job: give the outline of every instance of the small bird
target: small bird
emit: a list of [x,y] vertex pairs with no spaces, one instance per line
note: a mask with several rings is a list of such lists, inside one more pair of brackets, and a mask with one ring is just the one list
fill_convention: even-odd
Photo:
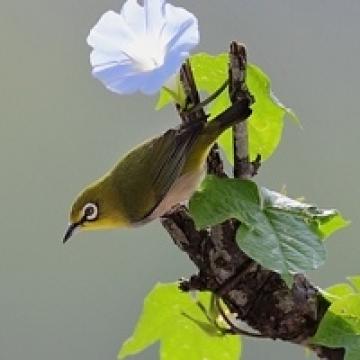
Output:
[[198,186],[205,173],[206,159],[211,148],[221,133],[236,123],[245,120],[251,114],[250,101],[246,98],[235,103],[229,108],[209,122],[196,122],[182,125],[178,127],[167,131],[161,135],[148,140],[134,148],[128,153],[107,173],[84,189],[75,200],[72,206],[70,216],[70,223],[63,239],[63,244],[71,237],[75,229],[90,230],[130,227],[143,224],[162,216],[174,206],[189,199]]

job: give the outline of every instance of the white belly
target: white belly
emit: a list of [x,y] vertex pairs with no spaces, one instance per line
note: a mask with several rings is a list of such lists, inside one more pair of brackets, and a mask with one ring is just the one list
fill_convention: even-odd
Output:
[[198,171],[190,174],[186,174],[177,179],[171,187],[169,191],[165,197],[156,208],[149,217],[149,221],[159,217],[160,217],[168,211],[177,204],[187,201],[192,195],[197,188],[204,177],[205,173],[205,169],[201,169]]

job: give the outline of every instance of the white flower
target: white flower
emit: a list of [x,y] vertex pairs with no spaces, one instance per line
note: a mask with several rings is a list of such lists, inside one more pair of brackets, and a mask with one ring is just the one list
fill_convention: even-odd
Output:
[[189,56],[189,51],[199,43],[198,23],[196,17],[185,9],[168,4],[163,0],[127,0],[121,10],[120,14],[113,11],[106,12],[90,32],[87,42],[93,49],[90,57],[90,61],[93,68],[92,73],[98,79],[110,90],[120,94],[129,94],[139,90],[146,94],[152,94],[158,91],[167,79],[177,71],[184,60]]

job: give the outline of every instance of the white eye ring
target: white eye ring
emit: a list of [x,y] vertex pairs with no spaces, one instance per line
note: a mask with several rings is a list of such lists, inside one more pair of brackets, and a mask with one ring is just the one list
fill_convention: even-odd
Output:
[[87,203],[83,208],[83,215],[87,221],[90,221],[95,220],[98,216],[98,207],[96,204],[92,203]]

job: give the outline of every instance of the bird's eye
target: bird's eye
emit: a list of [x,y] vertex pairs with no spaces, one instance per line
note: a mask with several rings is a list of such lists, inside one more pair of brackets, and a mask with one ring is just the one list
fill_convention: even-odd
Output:
[[96,219],[98,215],[98,207],[97,205],[92,203],[89,203],[85,205],[83,209],[83,215],[87,221],[91,221]]

